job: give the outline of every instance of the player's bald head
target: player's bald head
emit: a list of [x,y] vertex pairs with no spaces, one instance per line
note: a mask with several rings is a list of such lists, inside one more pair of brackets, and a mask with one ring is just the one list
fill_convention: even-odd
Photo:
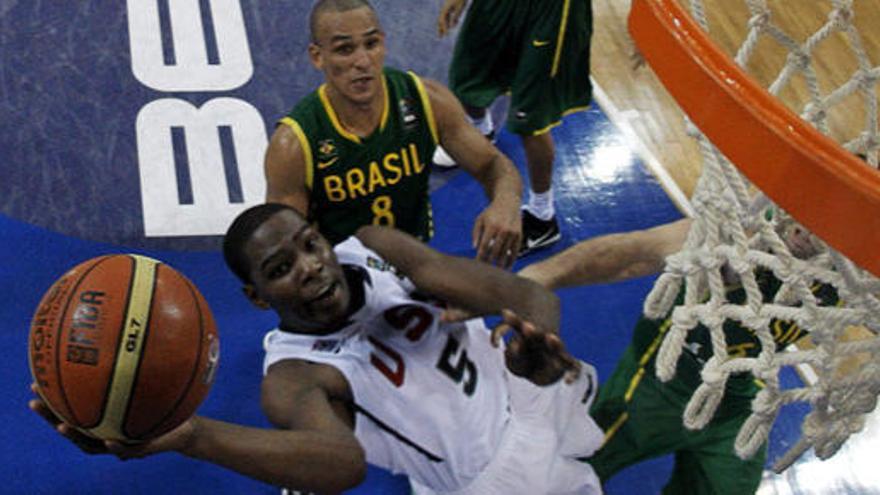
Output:
[[337,13],[363,8],[369,9],[378,23],[378,19],[372,6],[367,0],[317,0],[313,6],[309,19],[310,35],[312,43],[317,43],[318,40],[319,20],[323,14],[332,12]]

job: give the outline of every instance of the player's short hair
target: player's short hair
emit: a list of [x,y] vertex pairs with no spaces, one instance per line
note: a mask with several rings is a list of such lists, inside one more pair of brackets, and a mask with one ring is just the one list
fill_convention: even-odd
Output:
[[252,282],[250,275],[250,265],[244,250],[245,245],[250,239],[255,231],[266,221],[280,211],[288,210],[294,212],[299,218],[304,218],[300,212],[289,205],[278,203],[266,203],[249,208],[237,216],[228,229],[223,239],[223,253],[225,261],[230,270],[243,282],[247,284]]
[[313,6],[310,15],[309,20],[310,38],[313,43],[317,43],[317,38],[318,18],[323,14],[327,12],[344,12],[364,7],[366,7],[375,14],[375,11],[368,0],[317,0]]

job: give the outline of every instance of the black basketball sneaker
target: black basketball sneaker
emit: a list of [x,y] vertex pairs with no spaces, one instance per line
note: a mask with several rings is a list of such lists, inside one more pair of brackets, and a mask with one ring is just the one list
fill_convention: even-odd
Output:
[[525,256],[539,249],[549,246],[561,239],[561,233],[557,222],[555,216],[546,221],[538,218],[532,214],[526,209],[522,210],[522,229],[523,237],[521,247],[519,253],[519,257]]

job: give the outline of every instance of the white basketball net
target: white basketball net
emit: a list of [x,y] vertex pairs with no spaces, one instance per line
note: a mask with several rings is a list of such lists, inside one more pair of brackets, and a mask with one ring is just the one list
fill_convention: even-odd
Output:
[[[880,330],[880,281],[819,241],[819,254],[806,261],[794,257],[778,233],[779,223],[792,220],[762,194],[753,195],[754,188],[705,136],[691,125],[704,158],[703,172],[692,197],[696,216],[683,250],[667,259],[666,272],[660,277],[645,303],[645,315],[659,319],[669,312],[684,282],[684,303],[673,310],[671,326],[657,356],[657,376],[664,381],[672,378],[689,332],[699,323],[709,329],[713,354],[702,370],[702,384],[691,397],[683,419],[689,429],[703,428],[714,415],[731,374],[747,372],[767,384],[752,402],[752,413],[739,432],[735,446],[739,457],[750,458],[766,440],[781,406],[800,400],[811,404],[811,411],[802,423],[802,438],[773,467],[780,473],[811,447],[821,460],[832,456],[851,434],[862,430],[865,414],[874,410],[880,390],[880,339],[874,337]],[[855,25],[851,0],[831,0],[827,22],[804,41],[797,41],[775,24],[773,15],[765,0],[745,0],[751,15],[745,40],[736,54],[736,62],[746,70],[756,54],[755,47],[767,37],[789,52],[777,77],[769,85],[769,91],[777,97],[798,75],[807,84],[809,99],[793,110],[825,134],[830,134],[827,120],[831,108],[852,95],[861,96],[867,113],[864,128],[852,138],[838,139],[848,151],[864,154],[870,166],[877,166],[878,134],[876,85],[880,75],[880,67],[871,67]],[[858,64],[850,80],[823,95],[813,67],[813,55],[823,39],[844,34]],[[774,318],[795,322],[810,333],[816,348],[777,353],[769,323]],[[761,350],[756,358],[729,357],[722,323],[732,318],[753,331]],[[782,367],[808,365],[818,378],[799,388],[781,389],[779,375]],[[754,273],[758,266],[771,270],[783,285],[771,302],[765,304]],[[744,305],[729,304],[725,297],[724,271],[737,274],[747,296]],[[822,306],[810,288],[816,282],[834,285],[842,302],[836,307]],[[692,15],[707,32],[709,28],[702,0],[690,0]],[[841,339],[845,329],[860,326],[869,338],[848,342]],[[864,361],[853,373],[841,374],[836,370],[858,353]],[[767,219],[768,208],[775,214]]]

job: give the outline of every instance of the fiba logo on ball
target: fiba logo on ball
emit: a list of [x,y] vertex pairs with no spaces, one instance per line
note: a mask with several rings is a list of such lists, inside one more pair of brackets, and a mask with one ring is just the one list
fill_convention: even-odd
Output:
[[76,266],[62,276],[47,290],[32,319],[29,343],[30,368],[40,395],[54,413],[79,430],[98,438],[132,441],[148,440],[169,431],[190,417],[204,399],[214,379],[219,361],[219,341],[213,316],[203,296],[185,276],[162,262],[139,255],[110,255],[91,259]]

